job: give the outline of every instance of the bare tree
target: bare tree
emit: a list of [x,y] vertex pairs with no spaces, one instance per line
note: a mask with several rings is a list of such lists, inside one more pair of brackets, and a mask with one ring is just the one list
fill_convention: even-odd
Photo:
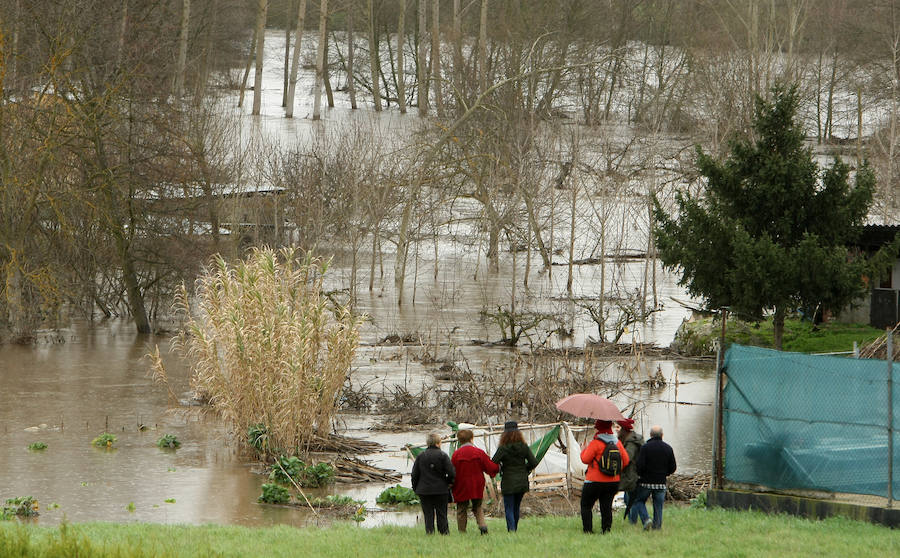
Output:
[[380,73],[380,64],[378,42],[377,32],[375,24],[375,19],[374,0],[368,0],[368,18],[369,40],[369,56],[373,99],[375,112],[379,112],[382,110],[380,89],[379,85]]
[[257,0],[256,24],[255,28],[256,46],[256,52],[253,105],[251,114],[256,115],[260,115],[261,105],[262,79],[265,37],[265,28],[268,5],[268,0]]
[[325,65],[326,34],[328,10],[328,0],[321,0],[320,9],[320,16],[318,42],[316,62],[316,72],[314,92],[314,104],[312,118],[314,120],[319,120],[321,113],[321,98],[324,76],[327,69]]
[[302,43],[302,38],[305,22],[306,6],[307,0],[299,0],[297,10],[295,27],[294,48],[291,59],[290,73],[286,103],[286,118],[293,118],[296,87],[298,76],[299,62]]

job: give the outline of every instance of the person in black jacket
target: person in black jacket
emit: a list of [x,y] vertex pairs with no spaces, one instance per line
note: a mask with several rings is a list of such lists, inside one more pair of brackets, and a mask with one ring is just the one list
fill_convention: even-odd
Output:
[[419,497],[423,513],[426,533],[433,534],[436,520],[438,532],[443,535],[449,534],[448,519],[447,515],[450,489],[455,479],[455,470],[448,455],[440,449],[441,439],[440,433],[428,433],[426,439],[427,449],[417,456],[412,469],[411,480],[413,490]]
[[[663,431],[662,426],[654,425],[650,431],[650,438],[641,449],[638,455],[636,466],[639,477],[637,487],[634,492],[634,498],[633,507],[643,523],[643,529],[661,529],[663,514],[663,507],[666,491],[666,477],[675,472],[676,468],[676,462],[673,450],[670,445],[662,441]],[[652,496],[653,505],[653,518],[651,523],[646,507],[646,499]]]

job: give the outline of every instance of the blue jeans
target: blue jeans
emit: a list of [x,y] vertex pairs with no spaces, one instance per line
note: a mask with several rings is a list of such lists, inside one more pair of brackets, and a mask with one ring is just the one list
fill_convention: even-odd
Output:
[[520,505],[524,495],[524,493],[505,494],[504,492],[503,497],[504,509],[508,532],[513,532],[517,531],[517,527],[520,515]]
[[638,485],[633,494],[635,500],[630,511],[629,518],[633,523],[639,518],[642,524],[650,518],[646,506],[646,501],[648,497],[652,497],[653,514],[652,529],[661,529],[663,517],[663,506],[665,499],[666,489],[651,489]]

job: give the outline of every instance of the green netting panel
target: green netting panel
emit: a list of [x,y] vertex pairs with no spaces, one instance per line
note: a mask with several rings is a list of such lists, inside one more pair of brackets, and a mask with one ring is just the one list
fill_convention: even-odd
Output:
[[[727,378],[724,392],[723,421],[725,440],[725,476],[729,481],[786,489],[805,489],[888,496],[888,472],[891,461],[888,450],[888,364],[884,361],[811,355],[732,345],[726,355],[724,365]],[[900,497],[900,476],[896,465],[900,460],[898,437],[895,432],[893,448],[893,497]],[[892,368],[894,386],[892,402],[895,417],[900,410],[899,367],[895,364]]]
[[546,453],[558,438],[561,427],[557,425],[542,437],[530,445],[530,447],[538,463],[540,463]]

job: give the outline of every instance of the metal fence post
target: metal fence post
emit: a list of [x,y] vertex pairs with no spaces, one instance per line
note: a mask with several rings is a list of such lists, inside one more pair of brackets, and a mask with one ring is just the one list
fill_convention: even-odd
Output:
[[887,489],[888,502],[887,506],[892,508],[893,496],[893,460],[894,456],[893,447],[893,386],[892,378],[893,374],[893,332],[891,328],[887,328],[886,336],[887,346],[887,352],[886,356],[888,377],[887,378],[887,408],[888,414],[887,418],[888,448],[888,485]]
[[713,471],[711,485],[717,489],[721,489],[724,474],[722,470],[722,445],[723,415],[722,408],[723,404],[722,391],[722,370],[724,358],[724,347],[727,317],[727,309],[721,309],[722,325],[716,359],[716,385],[713,440],[712,457],[713,455]]

